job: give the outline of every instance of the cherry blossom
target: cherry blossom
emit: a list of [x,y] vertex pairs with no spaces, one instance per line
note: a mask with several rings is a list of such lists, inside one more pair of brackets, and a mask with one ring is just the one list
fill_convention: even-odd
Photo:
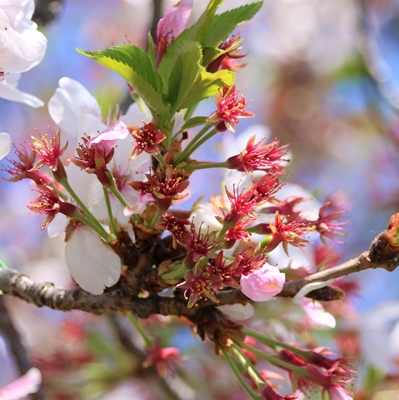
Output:
[[217,93],[215,103],[216,101],[217,110],[212,114],[208,120],[208,122],[215,125],[217,131],[222,132],[229,130],[234,133],[237,125],[241,118],[247,118],[252,117],[255,115],[245,109],[246,105],[246,101],[244,96],[240,95],[239,91],[235,90],[235,84],[230,87],[225,87]]
[[[114,178],[118,189],[132,208],[131,212],[140,213],[145,207],[146,202],[141,200],[139,193],[127,185],[128,181],[145,179],[145,175],[150,164],[150,154],[142,153],[133,160],[130,159],[131,149],[131,136],[125,131],[113,130],[109,138],[109,127],[102,119],[100,106],[97,101],[84,86],[75,80],[64,76],[59,82],[59,86],[49,102],[49,114],[62,131],[75,138],[76,142],[85,134],[91,137],[93,141],[101,141],[106,138],[113,140],[114,152],[113,156],[107,167]],[[121,116],[116,123],[118,127],[122,121],[125,125],[134,126],[139,125],[145,119],[149,119],[150,113],[145,106],[143,112],[136,102],[129,107],[126,114]],[[111,193],[110,198],[114,216],[122,226],[127,225],[126,210]],[[108,215],[104,197],[101,193],[99,202],[94,207],[93,212],[100,221],[108,221]]]
[[33,0],[0,0],[0,74],[0,97],[13,101],[21,102],[29,105],[33,107],[38,107],[43,106],[43,102],[34,96],[17,89],[18,81],[22,72],[28,71],[42,61],[47,47],[47,40],[43,34],[37,30],[37,25],[31,20],[35,6]]

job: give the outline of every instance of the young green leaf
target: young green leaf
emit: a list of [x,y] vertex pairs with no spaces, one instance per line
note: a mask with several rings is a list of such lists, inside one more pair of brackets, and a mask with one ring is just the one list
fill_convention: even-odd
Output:
[[207,72],[203,66],[200,66],[200,73],[198,76],[196,81],[189,91],[184,99],[181,103],[181,108],[188,108],[207,98],[208,98],[217,94],[220,88],[226,85],[230,86],[234,83],[235,75],[233,72],[225,70],[220,70],[215,73],[211,73]]
[[201,44],[201,46],[204,45],[206,36],[207,36],[207,32],[211,24],[213,18],[217,10],[224,1],[225,0],[211,0],[208,5],[204,12],[198,20],[192,27],[191,34],[190,38],[195,41]]
[[137,46],[129,44],[124,44],[103,50],[93,52],[77,49],[78,52],[95,60],[106,67],[119,74],[129,83],[131,71],[133,71],[152,87],[157,90],[156,70],[148,55],[144,50]]
[[170,104],[173,111],[182,109],[181,105],[184,101],[187,94],[195,82],[200,71],[200,65],[202,57],[201,50],[195,42],[191,41],[186,41],[178,50],[175,61],[172,68],[168,84],[168,95],[167,99]]
[[147,105],[155,112],[164,115],[168,115],[169,113],[158,91],[160,83],[155,67],[148,54],[142,49],[136,46],[128,44],[124,44],[115,47],[93,52],[77,49],[78,52],[91,58],[120,75],[132,86]]
[[232,9],[223,13],[213,16],[209,29],[207,30],[206,37],[203,44],[207,47],[216,47],[220,45],[237,26],[253,18],[262,6],[263,1],[247,4],[246,4],[237,8]]

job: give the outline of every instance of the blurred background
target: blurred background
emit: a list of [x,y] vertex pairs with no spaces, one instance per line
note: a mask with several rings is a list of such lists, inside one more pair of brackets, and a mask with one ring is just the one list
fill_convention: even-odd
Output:
[[[343,245],[332,244],[337,262],[355,257],[368,248],[374,237],[386,228],[390,217],[399,207],[399,0],[265,0],[263,7],[253,20],[239,27],[246,56],[241,62],[247,66],[237,71],[237,86],[251,103],[250,108],[256,117],[240,121],[236,135],[256,124],[266,127],[270,139],[277,138],[284,144],[290,143],[291,160],[289,181],[301,185],[322,200],[331,199],[337,207],[348,211],[349,220]],[[43,372],[50,399],[158,399],[163,398],[202,399],[243,398],[241,391],[231,391],[231,376],[223,368],[213,377],[217,360],[198,362],[198,358],[212,357],[198,339],[192,339],[184,322],[177,322],[173,329],[160,318],[147,322],[149,328],[162,335],[162,341],[179,348],[194,359],[185,362],[185,371],[174,377],[173,384],[180,397],[170,392],[170,385],[147,387],[154,375],[143,371],[141,376],[132,374],[137,362],[126,356],[126,349],[112,345],[113,338],[130,329],[119,317],[96,317],[77,312],[66,315],[46,309],[38,309],[14,299],[6,299],[12,316],[33,361]],[[129,102],[128,88],[121,77],[76,52],[75,48],[95,50],[126,42],[145,47],[147,35],[154,23],[174,1],[148,0],[38,0],[34,19],[48,39],[47,53],[42,63],[22,75],[19,88],[42,99],[46,106],[38,109],[0,99],[0,131],[8,132],[17,144],[29,139],[37,130],[43,134],[57,127],[48,114],[47,104],[62,77],[67,76],[81,82],[98,100],[104,112],[117,101],[125,110]],[[362,358],[357,399],[375,399],[388,387],[397,400],[399,392],[394,392],[399,369],[399,272],[376,271],[363,272],[351,280],[357,291],[349,296],[350,310],[331,310],[340,314],[336,335],[339,350]],[[50,281],[65,288],[72,285],[63,257],[63,241],[59,238],[50,240],[40,229],[42,216],[28,215],[27,205],[35,196],[27,182],[9,183],[0,178],[0,257],[6,264],[27,274],[37,281]],[[6,342],[0,337],[0,388],[18,375]],[[207,198],[220,192],[221,178],[213,173],[195,181],[195,189]],[[220,137],[197,155],[204,160],[220,160]],[[383,374],[374,373],[376,392],[364,388],[364,377],[370,370],[366,365],[375,365]],[[200,380],[209,379],[213,392],[195,392]],[[213,100],[201,105],[200,115],[209,115],[215,110]],[[192,16],[193,21],[200,14],[206,2],[197,0]],[[246,3],[241,0],[227,0],[220,11]],[[199,377],[183,382],[187,370],[195,371]],[[385,343],[385,347],[376,349],[376,343]]]

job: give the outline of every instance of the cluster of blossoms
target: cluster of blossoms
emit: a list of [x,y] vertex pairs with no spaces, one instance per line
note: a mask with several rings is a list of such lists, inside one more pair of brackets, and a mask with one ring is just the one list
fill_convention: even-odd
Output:
[[[95,295],[122,285],[130,285],[134,294],[170,295],[182,298],[189,310],[206,301],[214,306],[219,304],[218,294],[233,290],[244,293],[247,302],[268,301],[281,292],[287,279],[283,270],[290,265],[272,265],[267,261],[279,247],[289,254],[289,245],[301,249],[310,242],[310,235],[318,233],[321,239],[337,240],[342,234],[342,211],[327,211],[330,203],[325,203],[313,217],[303,212],[300,207],[309,200],[299,195],[280,197],[286,175],[287,147],[276,140],[268,143],[253,136],[248,138],[246,146],[222,162],[203,162],[193,158],[193,153],[212,137],[228,130],[233,134],[241,119],[252,117],[245,98],[234,86],[234,74],[242,41],[237,34],[230,39],[218,33],[217,25],[223,20],[232,30],[240,23],[251,18],[261,6],[261,2],[248,4],[227,14],[215,15],[216,7],[208,7],[197,23],[185,30],[193,1],[183,0],[169,10],[157,27],[157,47],[151,43],[148,54],[135,45],[126,44],[96,52],[81,52],[122,75],[127,80],[135,101],[125,115],[114,113],[104,120],[97,102],[81,84],[69,78],[61,78],[59,87],[49,103],[49,113],[61,130],[32,138],[31,148],[15,148],[17,157],[5,170],[11,175],[9,181],[28,179],[34,182],[38,197],[29,207],[30,211],[46,215],[42,228],[52,237],[65,232],[65,258],[72,277],[81,288]],[[288,370],[294,387],[305,392],[318,384],[336,400],[334,393],[345,393],[340,398],[350,399],[346,385],[351,379],[349,370],[341,360],[332,361],[319,353],[282,349],[270,362]],[[189,197],[190,175],[212,168],[225,168],[224,192],[207,203],[198,201],[189,211],[177,208]],[[181,361],[177,353],[154,344],[147,347],[152,355],[147,361],[147,365],[156,364],[163,376],[168,367],[162,364],[164,360]],[[196,105],[210,96],[216,96],[216,110],[208,116],[192,116]],[[257,376],[258,392],[266,399],[282,398],[272,393],[264,379]],[[62,144],[61,133],[69,135],[77,153],[68,155],[68,144]],[[229,341],[224,339],[216,344],[226,353]],[[189,139],[188,129],[202,127]]]

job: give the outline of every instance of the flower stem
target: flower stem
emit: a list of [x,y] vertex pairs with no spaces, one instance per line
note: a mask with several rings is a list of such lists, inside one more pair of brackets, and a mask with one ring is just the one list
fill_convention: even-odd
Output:
[[[76,218],[86,225],[90,227],[99,234],[99,235],[107,240],[109,235],[108,233],[80,199],[69,184],[68,180],[64,180],[63,183],[64,188],[68,191],[71,196],[81,208],[84,212],[84,216],[83,215]],[[83,216],[85,220],[81,220]]]
[[191,171],[203,169],[218,168],[227,168],[227,163],[225,162],[217,162],[213,163],[209,162],[209,163],[198,164],[194,165],[188,165],[184,167],[184,170]]
[[115,184],[115,181],[112,175],[108,172],[107,171],[107,176],[111,179],[112,185],[107,188],[110,192],[111,191],[118,200],[125,208],[128,207],[129,207],[129,205],[122,195],[118,189]]
[[276,350],[277,346],[291,351],[299,355],[306,357],[308,354],[308,352],[289,345],[266,337],[258,333],[247,328],[243,328],[243,333],[244,333],[248,336],[252,337],[262,343]]
[[258,387],[260,387],[264,386],[265,382],[261,375],[247,357],[242,353],[241,349],[238,345],[234,343],[232,347],[234,353],[237,358],[246,370],[251,378],[255,383]]
[[140,324],[137,318],[131,314],[128,314],[128,319],[132,324],[138,332],[142,338],[146,347],[150,348],[153,344],[153,340],[150,337],[145,331]]
[[252,352],[259,357],[264,359],[274,365],[280,367],[284,369],[298,373],[299,375],[303,375],[303,370],[299,367],[297,367],[293,365],[283,361],[276,357],[271,355],[266,354],[252,346],[248,345],[241,341],[236,341],[240,347],[247,349]]
[[234,360],[226,350],[222,349],[221,350],[226,360],[236,377],[243,387],[244,389],[253,400],[260,400],[261,396],[255,393],[245,380],[238,369],[237,365],[236,365]]
[[112,233],[116,235],[117,233],[117,229],[113,215],[112,210],[111,204],[110,202],[110,198],[108,190],[104,187],[103,188],[103,189],[106,205],[110,223],[110,228]]
[[[212,125],[208,123],[196,134],[196,135],[190,142],[184,150],[179,155],[174,163],[174,166],[176,166],[187,159],[195,150],[195,149],[199,147],[200,144],[202,144],[204,139],[206,141],[209,134],[204,137],[201,139],[202,136],[209,130]],[[211,132],[213,134],[209,137],[212,137],[216,132],[215,128]]]

